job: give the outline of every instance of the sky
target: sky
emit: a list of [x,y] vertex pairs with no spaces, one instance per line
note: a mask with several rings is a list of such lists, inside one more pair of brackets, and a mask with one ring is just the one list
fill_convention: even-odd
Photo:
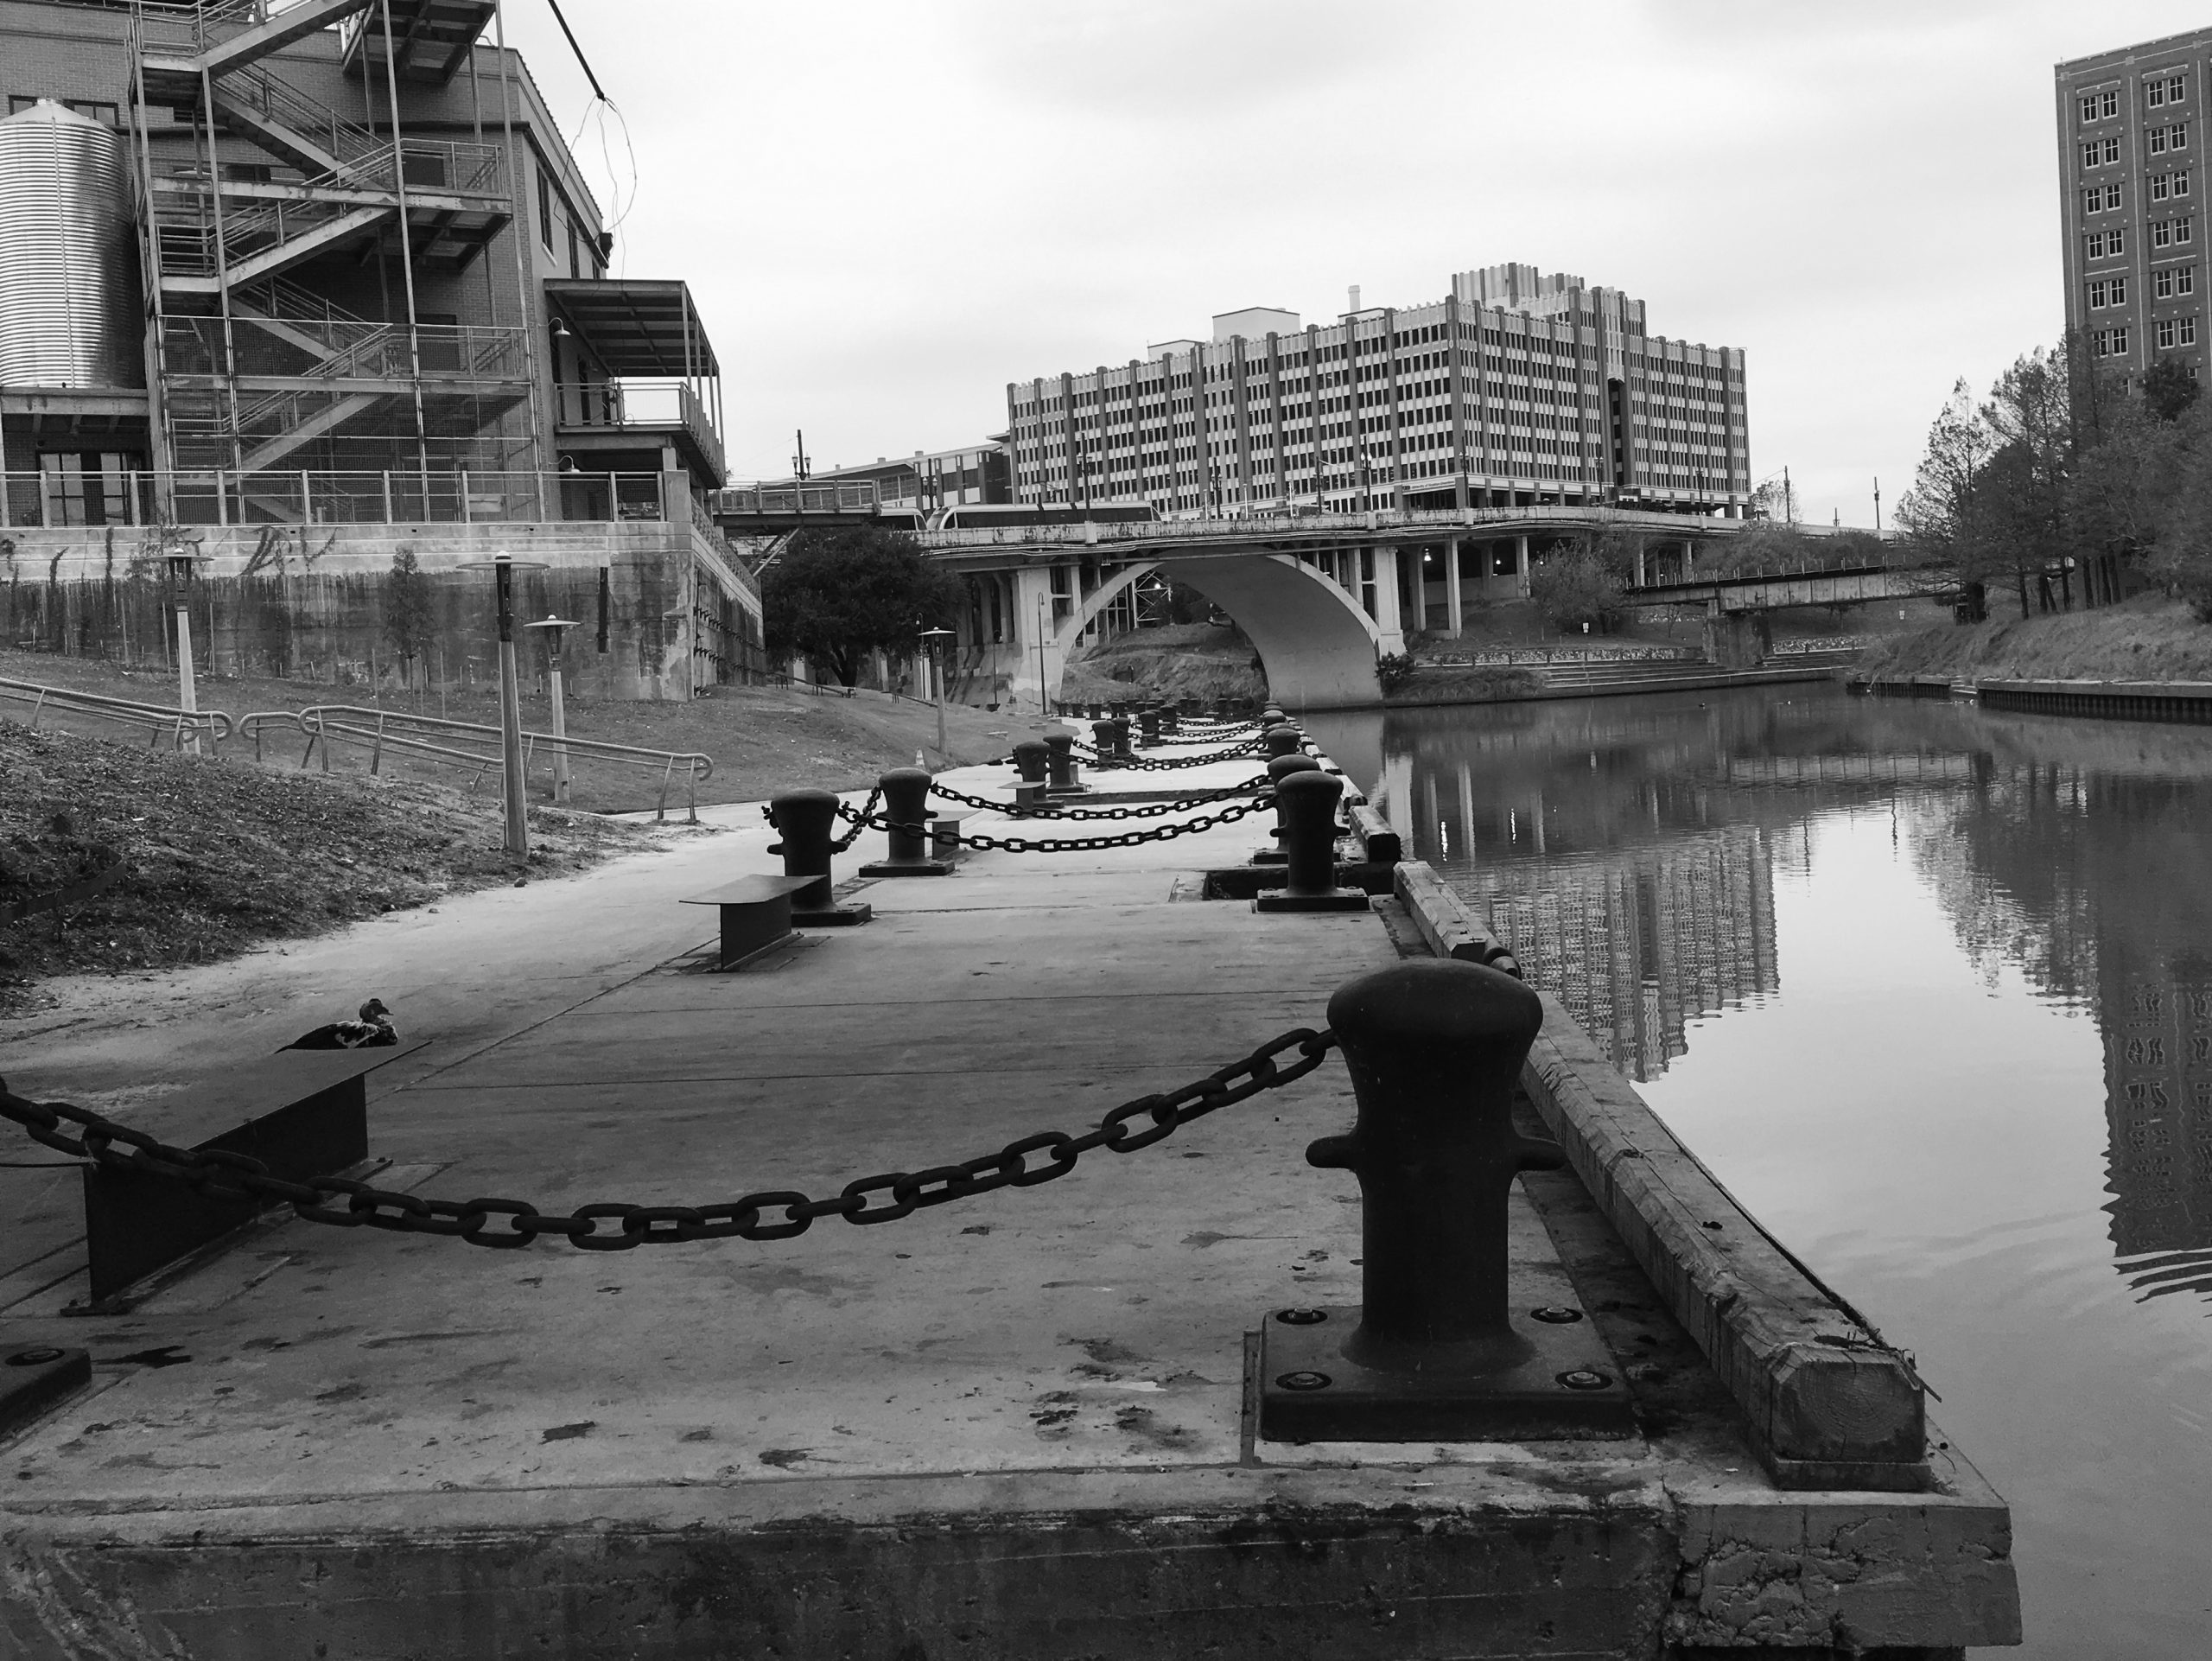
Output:
[[1264,304],[1332,321],[1356,283],[1367,306],[1434,302],[1457,270],[1516,260],[1643,297],[1655,333],[1745,350],[1753,479],[1789,471],[1802,518],[1871,525],[1878,478],[1885,525],[1955,379],[1982,393],[2008,363],[2063,332],[2054,63],[2212,23],[2177,0],[1585,0],[1573,8],[1454,0],[849,0],[836,5],[727,0],[563,0],[563,9],[615,112],[598,105],[545,0],[505,0],[509,40],[522,48],[609,213],[620,212],[616,274],[689,281],[723,366],[726,444],[734,480],[787,476],[798,429],[816,468],[974,442],[1004,428],[1007,382],[1128,360],[1152,342],[1208,334],[1213,314]]

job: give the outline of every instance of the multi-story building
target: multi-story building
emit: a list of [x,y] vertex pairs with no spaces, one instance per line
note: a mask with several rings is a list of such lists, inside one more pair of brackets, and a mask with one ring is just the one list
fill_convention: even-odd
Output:
[[467,567],[496,548],[529,562],[524,603],[588,621],[604,696],[679,697],[758,667],[760,595],[707,515],[704,493],[724,483],[718,360],[683,282],[610,277],[601,214],[520,57],[504,45],[499,0],[0,0],[0,548],[46,572],[41,597],[8,610],[16,628],[70,650],[166,661],[170,582],[192,581],[211,620],[201,648],[217,668],[359,681],[391,670],[379,586],[404,554],[435,589],[436,636],[403,660],[467,669],[481,654],[482,579]]
[[2196,203],[2202,191],[2195,159],[2205,139],[2197,114],[2205,97],[2212,28],[2060,63],[2055,67],[2067,322],[2069,335],[2094,359],[2139,373],[2169,358],[2196,377],[2204,360],[2207,322],[2203,248]]
[[1007,385],[1014,499],[1020,502],[1145,503],[1164,515],[1405,507],[1630,502],[1644,507],[1740,517],[1751,494],[1743,353],[1649,334],[1643,302],[1574,277],[1513,264],[1456,274],[1444,299],[1408,309],[1352,307],[1332,324],[1305,324],[1296,313],[1261,307],[1216,316],[1211,340],[1154,344],[1144,358]]
[[0,0],[0,194],[10,205],[0,286],[0,415],[12,522],[124,522],[136,508],[181,521],[247,519],[277,509],[307,519],[571,517],[541,495],[537,474],[568,474],[578,517],[607,510],[582,500],[617,475],[682,470],[702,489],[723,482],[717,360],[683,283],[609,279],[601,214],[519,57],[496,41],[496,0]]

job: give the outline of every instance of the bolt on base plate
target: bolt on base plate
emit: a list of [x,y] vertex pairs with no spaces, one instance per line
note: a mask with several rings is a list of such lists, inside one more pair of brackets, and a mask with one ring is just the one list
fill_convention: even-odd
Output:
[[[1270,1441],[1505,1441],[1627,1438],[1637,1432],[1622,1371],[1590,1322],[1572,1302],[1514,1308],[1512,1329],[1535,1346],[1532,1358],[1509,1371],[1471,1376],[1384,1372],[1362,1367],[1340,1353],[1362,1317],[1358,1307],[1271,1311],[1261,1331],[1258,1435]],[[1560,1289],[1538,1285],[1536,1296],[1552,1295]]]

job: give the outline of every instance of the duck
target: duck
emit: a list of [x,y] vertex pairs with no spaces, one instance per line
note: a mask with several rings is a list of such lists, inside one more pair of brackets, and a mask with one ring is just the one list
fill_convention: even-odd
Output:
[[282,1047],[286,1050],[342,1050],[397,1045],[398,1040],[387,1008],[379,998],[371,997],[359,1007],[358,1019],[340,1021],[315,1028]]

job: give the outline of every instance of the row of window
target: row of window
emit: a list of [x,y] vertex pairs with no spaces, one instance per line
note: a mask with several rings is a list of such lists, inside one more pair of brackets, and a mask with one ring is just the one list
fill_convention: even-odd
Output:
[[2129,349],[2129,330],[2124,328],[2094,330],[2091,335],[2095,355],[2101,357],[2126,354]]
[[[2160,300],[2190,296],[2194,293],[2194,266],[2168,266],[2152,272],[2153,297]],[[2088,304],[2091,309],[2126,306],[2128,302],[2128,280],[2124,275],[2094,280],[2087,284]]]
[[[2154,108],[2185,103],[2189,84],[2185,74],[2158,74],[2146,79],[2143,88],[2145,105]],[[2120,95],[2117,87],[2086,94],[2080,99],[2081,119],[2084,124],[2116,118],[2120,113]]]
[[2187,149],[2189,129],[2185,122],[2166,126],[2152,127],[2145,130],[2145,146],[2148,154],[2156,155]]
[[2113,181],[2101,186],[2092,185],[2083,191],[2083,211],[2090,215],[2107,211],[2117,211],[2122,207],[2122,188],[2120,182]]
[[2154,249],[2189,244],[2192,241],[2192,220],[2184,217],[2166,220],[2152,221],[2148,227],[2151,246]]
[[2194,317],[2158,320],[2154,326],[2154,335],[2160,349],[2171,349],[2177,346],[2195,346],[2196,340],[2197,323]]
[[2126,250],[2126,234],[2123,228],[2114,227],[2108,231],[2092,231],[2085,236],[2085,252],[2087,258],[2092,260],[2124,256]]
[[2155,200],[2189,195],[2190,192],[2190,176],[2186,171],[2154,175],[2148,178],[2147,184],[2151,198]]
[[2113,306],[2125,306],[2127,302],[2127,280],[2124,276],[2091,281],[2087,286],[2088,302],[2090,309],[2100,309]]

